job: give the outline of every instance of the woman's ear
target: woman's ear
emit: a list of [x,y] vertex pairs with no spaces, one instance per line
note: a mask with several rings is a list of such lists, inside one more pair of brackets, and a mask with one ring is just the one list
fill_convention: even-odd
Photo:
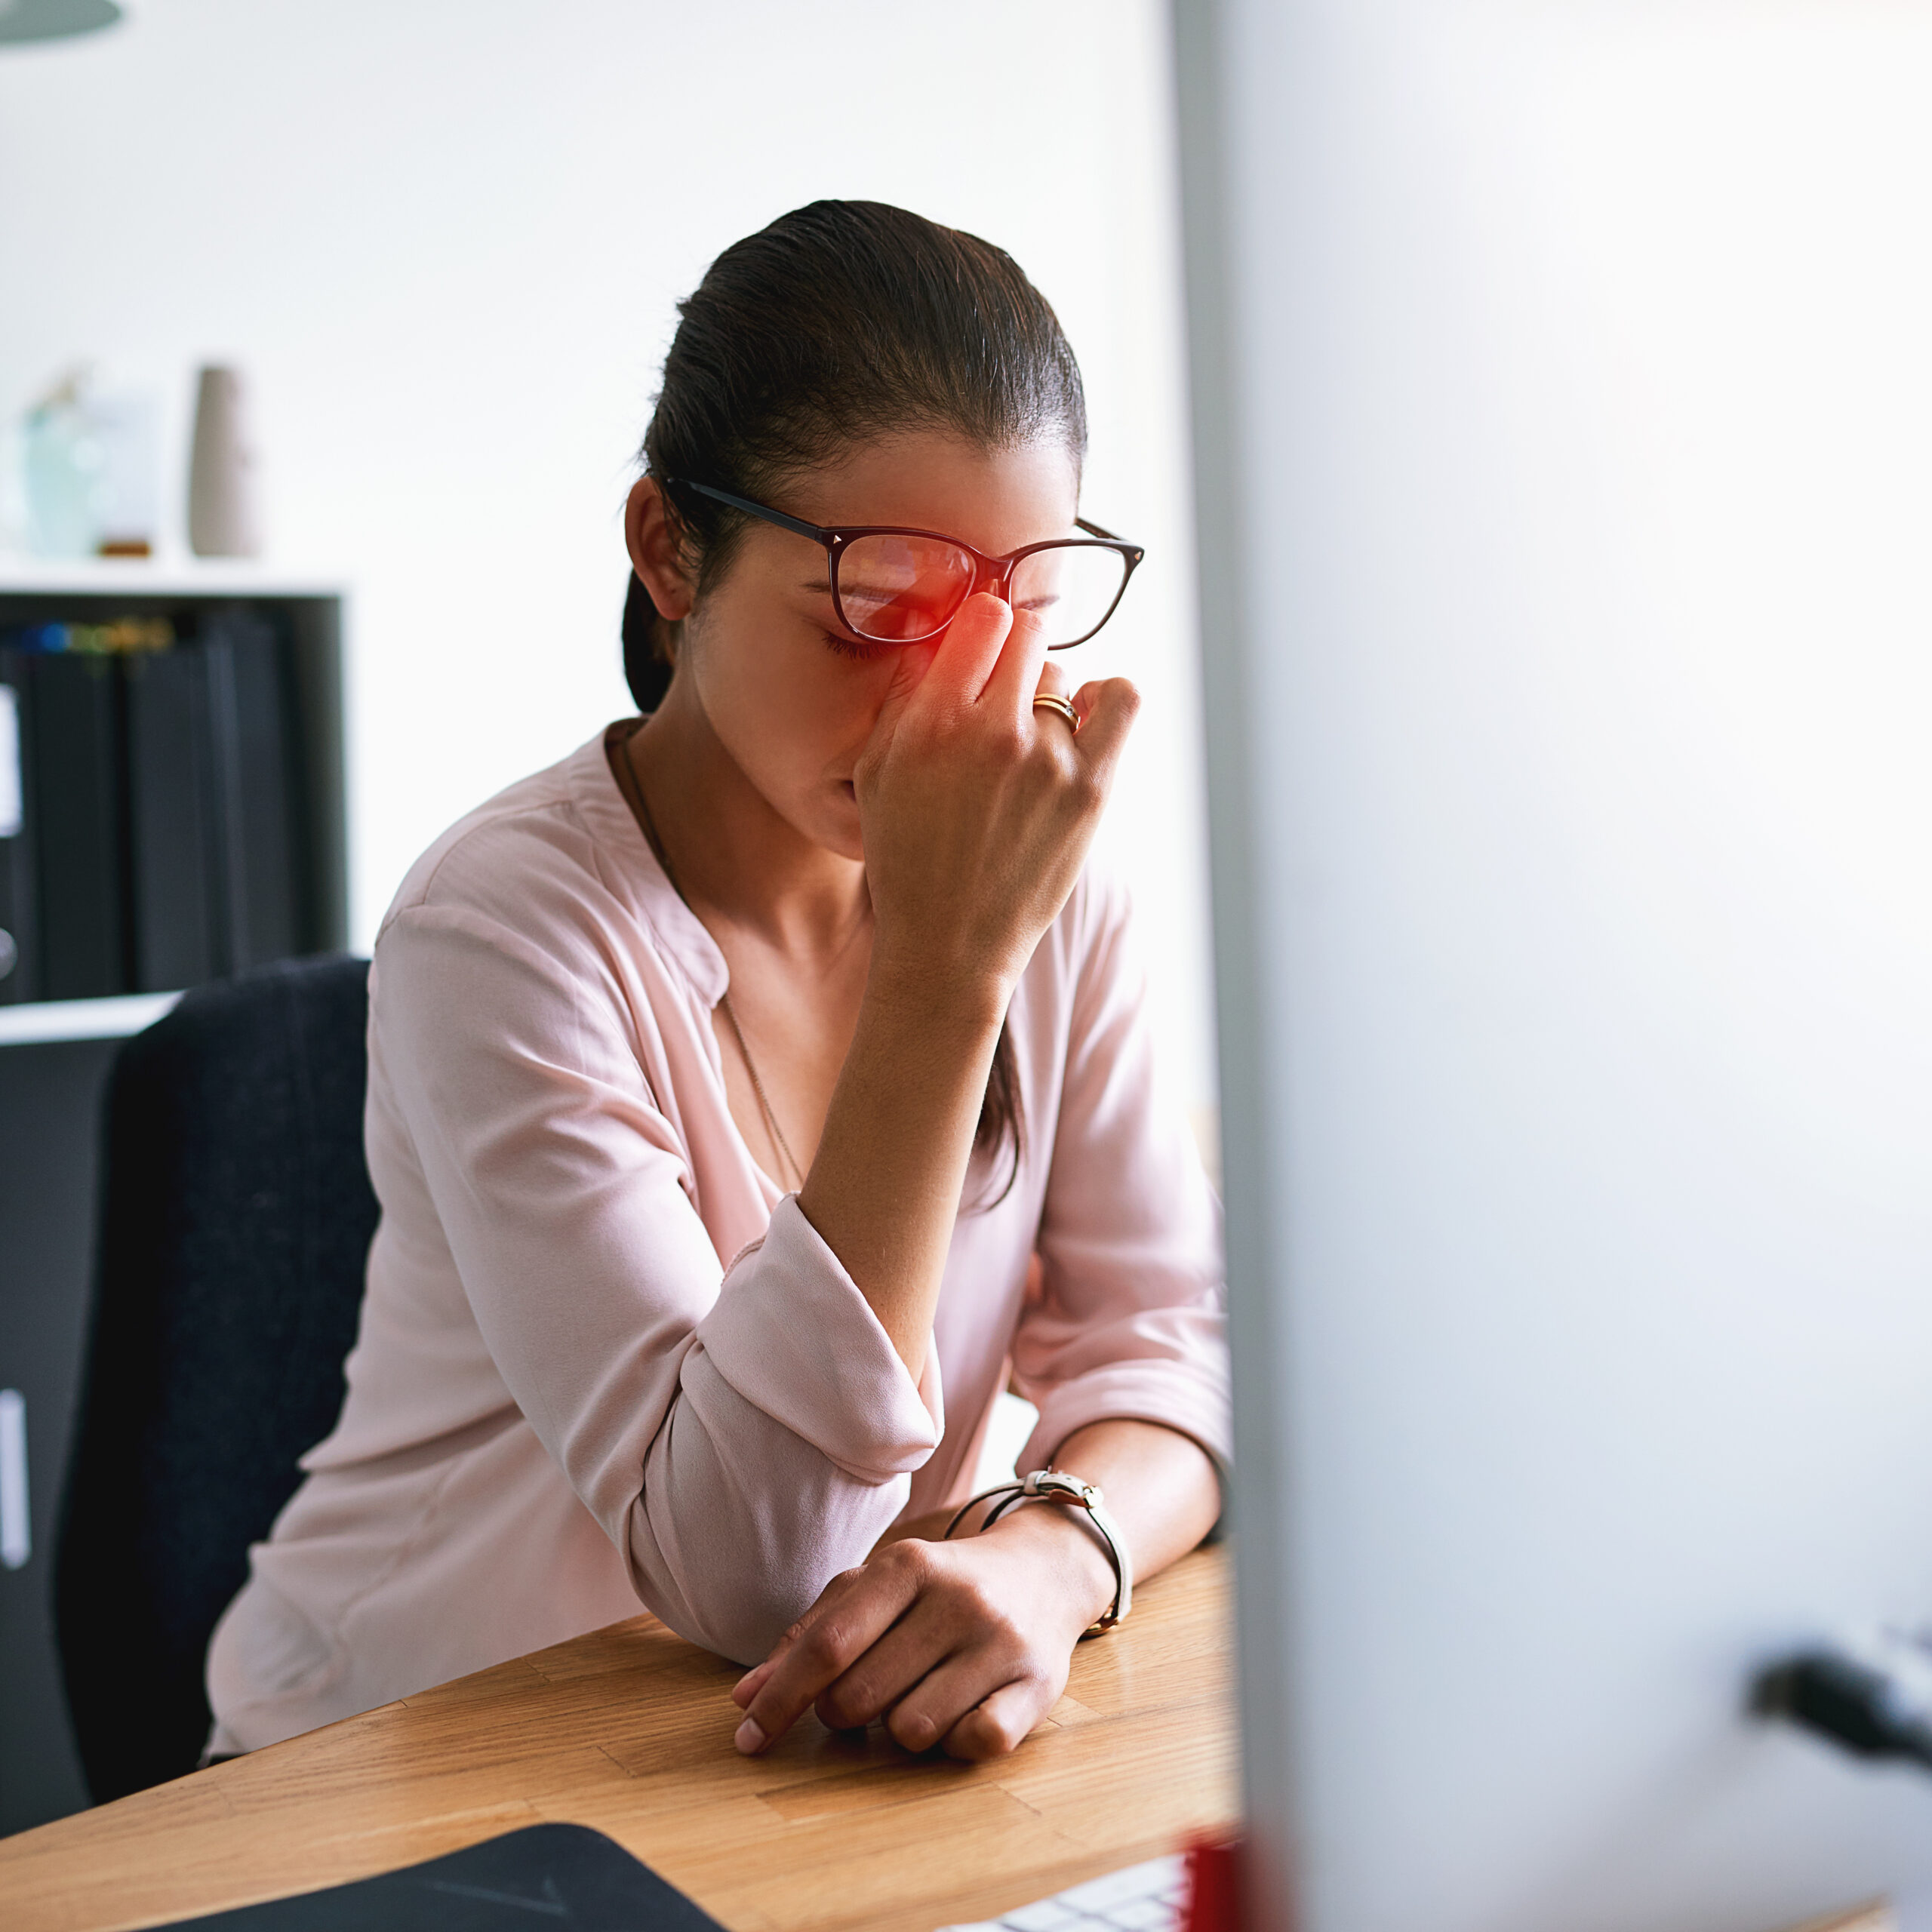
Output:
[[657,479],[648,475],[639,479],[630,491],[625,512],[625,538],[634,571],[649,595],[659,617],[674,623],[688,616],[694,598],[694,587],[687,571],[676,524]]

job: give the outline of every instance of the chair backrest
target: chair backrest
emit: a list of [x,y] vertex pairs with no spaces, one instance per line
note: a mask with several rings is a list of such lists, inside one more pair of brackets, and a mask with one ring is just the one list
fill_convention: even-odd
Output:
[[333,1426],[343,1398],[343,1359],[353,1342],[377,1208],[362,1152],[368,966],[361,959],[334,958],[279,964],[193,991],[118,1055],[106,1103],[101,1224],[91,1334],[57,1552],[54,1617],[78,1750],[95,1800],[101,1802],[192,1769],[211,1724],[202,1671],[213,1626],[245,1578],[248,1546],[263,1537],[300,1478],[296,1460]]

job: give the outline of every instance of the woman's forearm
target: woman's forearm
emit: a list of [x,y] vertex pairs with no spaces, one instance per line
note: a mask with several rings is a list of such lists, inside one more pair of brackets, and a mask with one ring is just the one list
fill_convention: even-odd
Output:
[[857,1027],[832,1099],[816,1156],[798,1199],[800,1209],[869,1303],[915,1380],[922,1374],[935,1306],[1008,992],[993,981],[947,985],[924,973],[896,974],[890,962],[876,958]]

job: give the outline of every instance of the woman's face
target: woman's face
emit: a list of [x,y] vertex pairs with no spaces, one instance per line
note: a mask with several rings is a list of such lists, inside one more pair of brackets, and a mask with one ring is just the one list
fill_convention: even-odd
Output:
[[[834,616],[826,550],[814,541],[754,520],[721,578],[688,607],[676,676],[690,686],[720,743],[773,809],[810,841],[854,860],[863,857],[853,774],[894,676],[895,659],[906,647],[869,643],[844,630]],[[995,557],[1044,540],[1076,535],[1077,473],[1072,457],[1059,441],[1042,441],[995,453],[941,432],[906,432],[866,445],[774,493],[772,506],[821,526],[874,524],[913,527],[952,536]]]

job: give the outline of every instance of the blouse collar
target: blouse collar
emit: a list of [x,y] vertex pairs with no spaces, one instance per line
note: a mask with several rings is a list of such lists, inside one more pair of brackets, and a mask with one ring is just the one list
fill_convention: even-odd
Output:
[[675,961],[708,1006],[715,1007],[728,988],[729,973],[724,956],[709,934],[672,887],[620,791],[610,768],[606,745],[614,734],[628,734],[638,721],[623,719],[608,727],[570,757],[567,764],[572,798],[598,847],[611,860],[606,881],[619,896],[629,900],[666,955]]

